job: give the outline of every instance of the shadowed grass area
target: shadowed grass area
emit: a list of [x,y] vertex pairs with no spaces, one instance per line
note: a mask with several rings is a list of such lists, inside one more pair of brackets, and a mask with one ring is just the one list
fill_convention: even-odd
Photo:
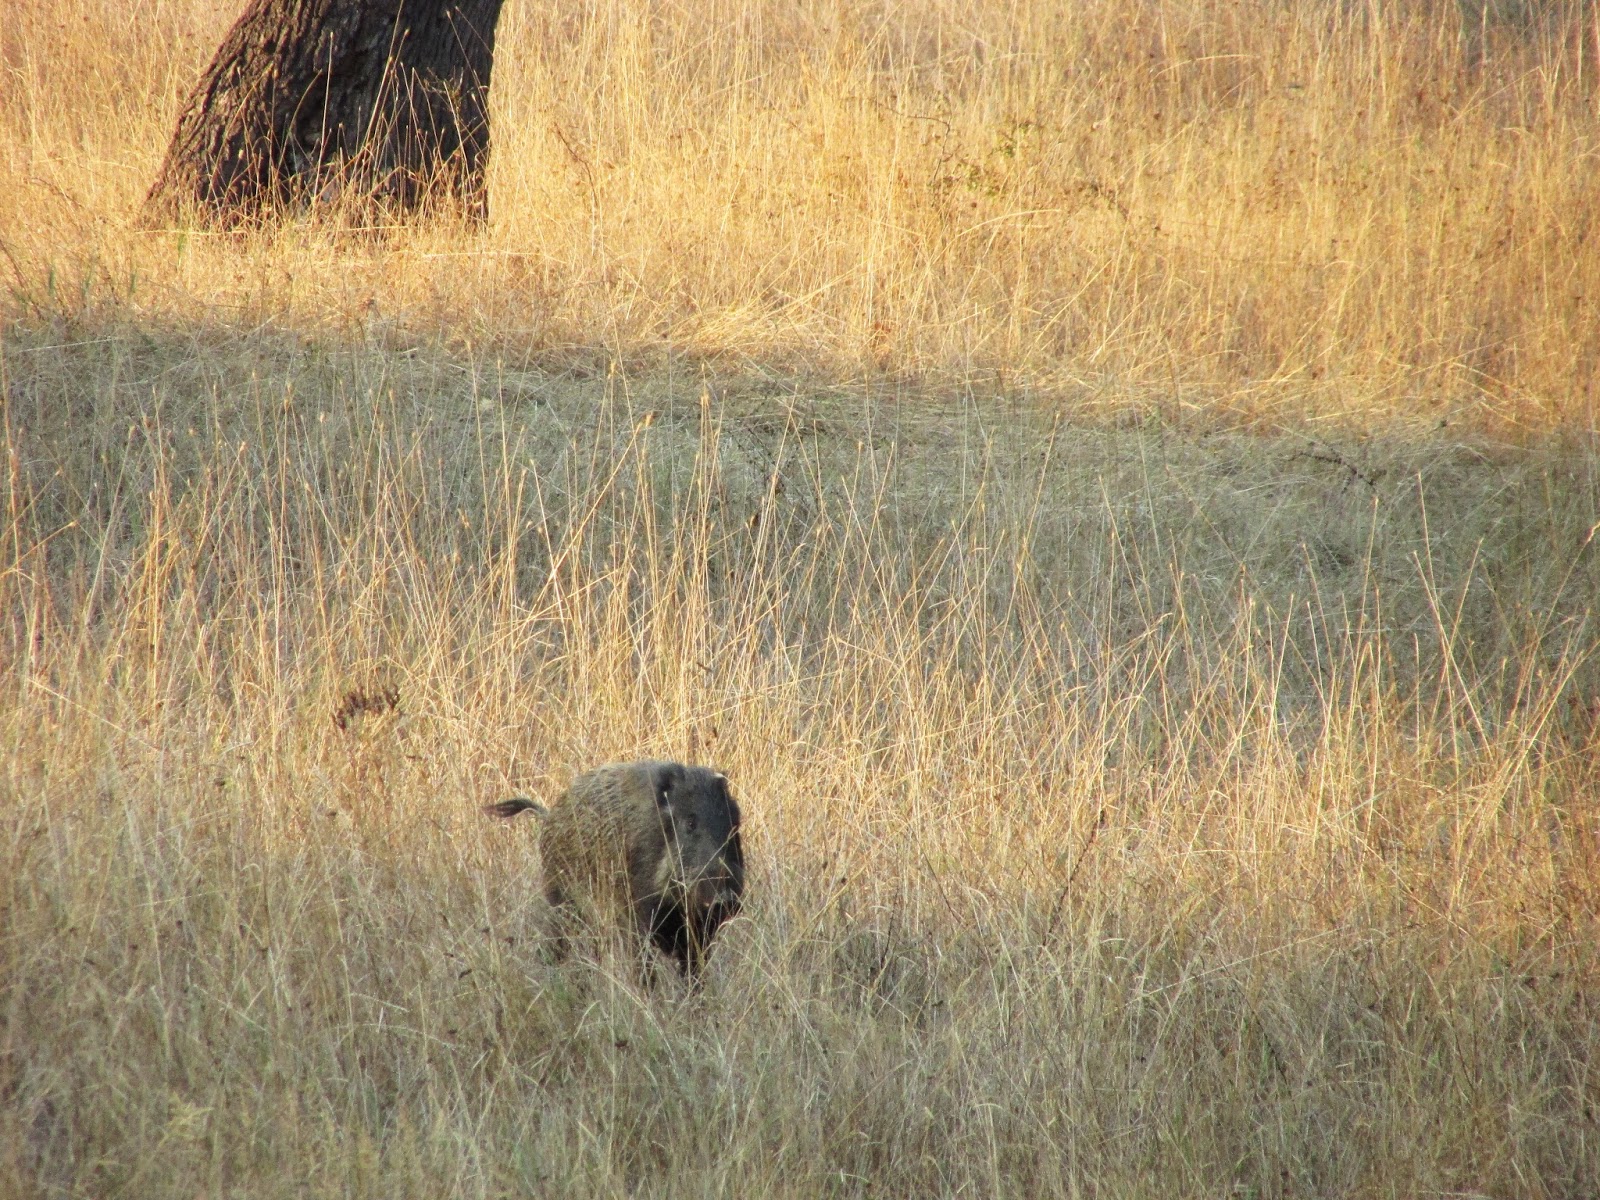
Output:
[[[17,332],[7,346],[4,782],[6,800],[0,1146],[37,1193],[244,1194],[1033,1194],[1396,1193],[1581,1194],[1594,1186],[1595,638],[1597,480],[1588,446],[1558,439],[1527,449],[1068,424],[978,401],[935,409],[844,388],[712,394],[699,379],[610,377],[589,382],[438,356],[120,326],[76,347]],[[704,996],[639,992],[613,959],[556,970],[543,959],[533,831],[489,824],[477,805],[519,790],[550,796],[576,769],[646,753],[713,761],[733,779],[748,815],[751,904],[720,938]]]

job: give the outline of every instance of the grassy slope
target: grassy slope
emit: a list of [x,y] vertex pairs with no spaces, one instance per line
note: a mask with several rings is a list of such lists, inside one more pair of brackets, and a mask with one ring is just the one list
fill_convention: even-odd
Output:
[[[25,187],[0,201],[11,281],[3,354],[6,522],[0,548],[0,1182],[15,1195],[954,1194],[1592,1194],[1600,1183],[1595,1098],[1596,593],[1600,487],[1586,400],[1596,339],[1571,295],[1530,281],[1594,275],[1580,186],[1593,105],[1586,26],[1488,25],[1459,40],[1437,13],[1383,37],[1304,8],[1243,6],[1213,20],[1107,3],[1073,23],[975,8],[887,18],[852,9],[586,10],[562,25],[510,10],[493,228],[435,223],[373,237],[306,225],[232,241],[133,231],[125,221],[171,117],[171,90],[214,41],[227,16],[157,5],[135,33],[58,7],[6,29],[5,155]],[[749,917],[727,928],[704,996],[641,995],[609,963],[554,970],[541,959],[531,829],[489,827],[475,806],[515,790],[546,794],[582,765],[649,752],[716,761],[745,797],[755,875]],[[1285,145],[1345,157],[1276,210],[1252,189]],[[1354,239],[1339,305],[1305,281],[1332,268],[1310,226]],[[912,181],[898,216],[863,204],[899,169]],[[353,695],[393,689],[398,707],[336,719]],[[937,108],[927,141],[876,114]]]

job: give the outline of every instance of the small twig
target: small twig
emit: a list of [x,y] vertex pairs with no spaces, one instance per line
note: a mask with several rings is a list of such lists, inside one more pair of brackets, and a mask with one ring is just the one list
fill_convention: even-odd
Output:
[[1358,480],[1367,485],[1369,489],[1376,492],[1376,476],[1360,469],[1341,454],[1333,449],[1314,448],[1297,452],[1291,458],[1301,458],[1341,467],[1348,471],[1352,479]]
[[1094,823],[1077,855],[1073,865],[1064,884],[1053,903],[1049,922],[1046,931],[1045,940],[1050,940],[1054,935],[1066,902],[1077,876],[1106,821],[1106,812],[1103,806],[1098,812]]
[[592,222],[597,222],[599,213],[598,192],[592,167],[587,157],[580,153],[557,121],[552,120],[551,126],[558,140],[571,158],[582,170],[589,194]]
[[940,124],[943,128],[945,138],[953,133],[953,125],[945,118],[935,115],[902,112],[898,109],[874,97],[866,97],[869,103],[893,115],[903,119],[923,121]]

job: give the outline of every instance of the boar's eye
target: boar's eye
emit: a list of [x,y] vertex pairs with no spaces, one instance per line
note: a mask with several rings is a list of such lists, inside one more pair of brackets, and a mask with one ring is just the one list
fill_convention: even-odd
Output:
[[680,819],[680,823],[684,833],[692,833],[697,829],[697,815],[691,812],[683,815]]

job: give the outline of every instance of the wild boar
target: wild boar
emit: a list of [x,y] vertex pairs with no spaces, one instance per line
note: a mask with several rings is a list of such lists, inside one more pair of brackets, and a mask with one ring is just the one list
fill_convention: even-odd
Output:
[[506,819],[531,810],[542,816],[540,840],[545,895],[550,905],[557,955],[565,955],[572,920],[619,923],[636,940],[641,953],[651,943],[674,960],[682,974],[694,980],[703,968],[709,946],[721,925],[740,911],[745,873],[740,831],[740,810],[723,775],[708,768],[660,760],[606,765],[576,777],[550,809],[525,798],[487,806],[486,812]]

